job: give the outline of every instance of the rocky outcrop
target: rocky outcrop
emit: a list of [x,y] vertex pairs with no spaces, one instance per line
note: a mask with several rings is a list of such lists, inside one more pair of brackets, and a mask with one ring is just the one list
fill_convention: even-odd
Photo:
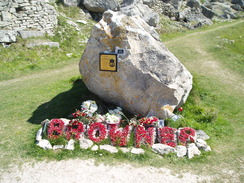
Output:
[[120,8],[120,11],[128,16],[133,16],[137,15],[139,16],[151,26],[157,27],[156,26],[158,25],[159,21],[159,17],[158,13],[153,12],[148,6],[142,3],[142,1],[136,0],[124,0]]
[[[106,11],[103,16],[103,18],[99,23],[95,25],[79,65],[83,80],[89,90],[96,94],[101,98],[108,102],[113,103],[127,109],[131,112],[140,114],[144,117],[149,113],[160,118],[167,118],[168,110],[174,110],[174,108],[183,104],[186,100],[192,87],[192,76],[174,55],[160,42],[159,37],[155,30],[139,17],[135,16],[128,17],[118,12]],[[111,53],[115,52],[116,47],[125,48],[125,53],[119,56],[118,68],[118,72],[113,72],[99,71],[99,53],[106,52]]]
[[83,4],[87,10],[88,10],[92,12],[98,12],[103,13],[105,11],[110,9],[111,10],[115,10],[118,6],[119,5],[117,1],[115,0],[83,0]]
[[61,1],[65,6],[69,6],[74,7],[79,6],[81,2],[81,0],[61,0]]
[[48,1],[36,0],[31,1],[27,0],[20,0],[16,1],[12,0],[9,0],[4,2],[0,2],[0,29],[5,29],[18,31],[19,30],[23,30],[32,29],[39,30],[45,32],[49,34],[53,34],[54,29],[57,25],[57,15],[56,11],[53,6],[49,5]]

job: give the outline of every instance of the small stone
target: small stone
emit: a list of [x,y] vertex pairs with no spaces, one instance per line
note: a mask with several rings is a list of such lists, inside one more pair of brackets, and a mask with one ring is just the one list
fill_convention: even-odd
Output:
[[87,23],[87,21],[83,20],[78,20],[75,22],[80,23],[86,25]]
[[210,145],[209,147],[205,141],[201,139],[197,139],[196,141],[196,145],[199,149],[203,149],[205,151],[211,151]]
[[44,32],[40,31],[18,31],[18,32],[22,39],[23,38],[24,39],[32,37],[43,37],[44,36]]
[[93,145],[93,141],[90,140],[90,139],[81,138],[79,141],[80,141],[80,148],[83,149],[87,149],[93,147],[91,146],[95,147]]
[[92,151],[96,151],[100,148],[96,145],[95,145],[91,148]]
[[42,139],[36,143],[36,145],[44,149],[52,149],[52,146],[49,141],[45,139]]
[[29,48],[37,46],[44,46],[55,47],[59,47],[59,43],[57,42],[44,42],[42,43],[33,43],[27,44],[28,49]]
[[184,157],[185,156],[187,152],[187,148],[185,146],[179,145],[177,147],[176,145],[175,151],[176,149],[177,157]]
[[53,148],[53,150],[62,149],[64,148],[64,145],[54,145]]
[[173,114],[174,115],[170,118],[174,121],[177,121],[183,117],[181,115],[177,115]]
[[65,149],[70,150],[74,150],[74,145],[75,141],[72,139],[71,138],[66,146],[65,144]]
[[122,147],[119,149],[124,153],[129,153],[130,152],[130,148]]
[[187,155],[189,159],[193,158],[195,155],[199,155],[202,153],[200,151],[194,143],[193,143],[189,144],[189,145],[187,149]]
[[70,58],[71,56],[72,58],[73,53],[67,53],[66,56]]
[[100,145],[100,150],[104,150],[109,152],[112,153],[118,153],[118,149],[116,147],[109,145]]
[[36,141],[38,141],[42,140],[42,128],[41,128],[37,131],[36,136]]
[[202,130],[197,130],[196,133],[197,139],[207,140],[211,138]]
[[141,148],[132,148],[131,151],[132,154],[144,154],[146,152]]
[[16,42],[16,37],[17,33],[16,31],[4,30],[0,30],[0,42],[3,43],[9,43]]
[[164,154],[168,154],[172,152],[173,153],[175,153],[175,149],[172,147],[164,144],[158,143],[156,145],[155,143],[152,147],[153,151],[162,155]]

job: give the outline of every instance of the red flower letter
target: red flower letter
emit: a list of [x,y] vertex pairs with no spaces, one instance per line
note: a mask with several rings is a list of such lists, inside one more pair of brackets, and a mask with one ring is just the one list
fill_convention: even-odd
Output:
[[128,125],[122,130],[118,129],[118,127],[116,126],[112,127],[110,131],[109,130],[109,134],[112,144],[114,145],[125,146],[127,145],[129,132],[130,131],[129,129],[129,125]]
[[176,129],[169,127],[162,127],[164,128],[159,128],[158,131],[158,136],[159,134],[158,140],[160,143],[168,145],[174,147],[177,145],[176,142]]
[[143,143],[144,144],[151,146],[154,144],[155,138],[155,128],[153,127],[149,127],[148,130],[145,130],[145,127],[141,126],[137,126],[139,127],[136,127],[135,137],[135,141],[136,147],[140,147]]
[[101,123],[96,122],[91,124],[89,129],[88,130],[88,135],[89,139],[93,141],[98,143],[106,138],[107,133],[105,125],[104,125]]

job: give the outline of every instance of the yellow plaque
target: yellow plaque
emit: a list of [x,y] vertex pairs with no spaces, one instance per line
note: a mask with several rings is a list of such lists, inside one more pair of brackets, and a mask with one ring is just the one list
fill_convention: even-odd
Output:
[[117,54],[113,53],[115,54],[111,53],[100,53],[99,62],[99,67],[100,71],[104,71],[117,72]]

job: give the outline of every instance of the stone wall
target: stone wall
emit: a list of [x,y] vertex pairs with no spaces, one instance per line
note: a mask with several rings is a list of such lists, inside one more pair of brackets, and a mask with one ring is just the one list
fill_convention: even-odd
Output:
[[48,0],[0,0],[0,29],[11,30],[38,30],[51,34],[53,33],[54,29],[57,25],[57,13],[54,7],[50,5]]

